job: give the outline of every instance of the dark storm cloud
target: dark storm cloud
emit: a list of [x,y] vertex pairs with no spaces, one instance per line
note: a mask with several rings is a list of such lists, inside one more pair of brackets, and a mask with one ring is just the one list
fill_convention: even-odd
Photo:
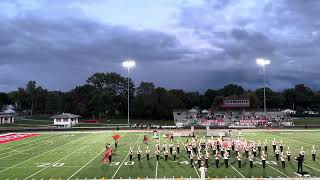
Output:
[[315,89],[320,89],[319,75],[320,61],[320,1],[307,0],[251,1],[234,0],[230,1],[204,0],[204,3],[183,5],[179,4],[179,14],[174,17],[177,24],[155,30],[108,24],[87,16],[80,10],[74,7],[66,8],[66,1],[41,1],[43,7],[33,10],[20,3],[14,4],[18,9],[16,14],[11,16],[0,16],[0,91],[9,91],[23,85],[29,80],[36,80],[43,86],[50,89],[67,90],[85,82],[88,76],[95,72],[110,72],[127,73],[121,66],[121,61],[126,58],[133,58],[137,60],[137,66],[131,74],[137,85],[141,81],[150,81],[169,88],[184,88],[188,90],[204,90],[208,88],[219,88],[229,83],[237,83],[242,85],[246,88],[256,88],[262,86],[262,69],[255,64],[255,58],[260,57],[268,58],[273,61],[267,68],[267,82],[273,89],[280,90],[298,83],[305,83]]
[[[189,50],[183,47],[175,37],[160,32],[149,30],[136,30],[125,27],[108,25],[85,19],[70,18],[62,19],[48,19],[37,16],[29,15],[4,20],[0,26],[0,66],[5,64],[9,67],[14,67],[19,70],[15,73],[21,75],[16,77],[26,82],[27,80],[34,79],[49,88],[65,89],[73,87],[79,83],[84,82],[89,75],[98,71],[119,71],[121,61],[125,58],[131,58],[138,59],[140,64],[159,61],[163,62],[168,61],[175,61],[181,59],[187,54]],[[3,87],[9,82],[0,79]],[[13,89],[22,84],[16,84]]]
[[[272,63],[267,67],[268,79],[268,84],[275,89],[283,89],[298,83],[304,83],[316,89],[320,88],[318,79],[319,75],[318,70],[320,67],[320,45],[319,41],[320,35],[320,1],[301,1],[297,0],[283,1],[227,1],[221,4],[220,1],[211,1],[207,0],[204,4],[195,7],[187,6],[182,8],[180,16],[180,25],[187,29],[193,30],[198,37],[207,41],[210,45],[223,50],[219,53],[211,53],[204,58],[195,58],[194,62],[199,61],[213,64],[211,76],[202,75],[210,82],[214,82],[220,84],[221,81],[227,82],[239,83],[248,88],[253,88],[261,86],[261,77],[261,72],[255,64],[255,58],[262,57],[271,59]],[[223,78],[223,81],[216,78],[220,74]]]

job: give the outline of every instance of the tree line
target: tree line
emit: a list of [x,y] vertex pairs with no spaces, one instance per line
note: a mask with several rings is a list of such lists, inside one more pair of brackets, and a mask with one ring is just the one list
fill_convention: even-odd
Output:
[[[20,87],[15,91],[7,93],[0,93],[0,107],[7,104],[14,104],[17,112],[30,115],[41,114],[51,115],[64,112],[68,112],[81,115],[85,117],[106,117],[110,118],[123,117],[127,116],[127,95],[128,91],[127,86],[128,79],[116,73],[113,72],[109,73],[95,73],[87,79],[86,83],[66,92],[58,91],[50,91],[40,86],[34,81],[29,81],[25,87]],[[263,88],[252,90],[247,90],[236,84],[229,84],[220,89],[207,89],[204,93],[196,92],[188,92],[181,89],[168,89],[161,87],[157,87],[151,82],[141,82],[139,86],[135,87],[134,83],[129,78],[130,90],[130,114],[132,117],[146,119],[172,119],[172,113],[173,109],[189,109],[196,106],[202,109],[208,109],[212,107],[217,107],[222,101],[224,97],[233,96],[244,96],[250,99],[252,109],[259,109],[263,108]],[[276,92],[269,88],[266,88],[266,100],[268,109],[276,109],[295,108],[299,113],[307,109],[320,110],[320,91],[315,91],[303,84],[298,84],[291,88],[286,89],[280,92]]]

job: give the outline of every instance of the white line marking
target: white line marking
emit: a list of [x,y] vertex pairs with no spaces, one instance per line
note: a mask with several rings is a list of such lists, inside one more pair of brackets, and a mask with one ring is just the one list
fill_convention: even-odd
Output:
[[231,167],[243,178],[245,178],[245,176],[237,170],[234,166],[230,164]]
[[[84,146],[80,148],[75,151],[74,151],[71,153],[70,153],[67,155],[59,159],[58,161],[57,161],[53,163],[57,163],[66,158],[70,156],[74,153],[81,150],[89,145],[92,145],[88,143],[89,144],[87,144]],[[48,166],[32,174],[24,179],[24,180],[28,179],[33,176],[49,168],[51,166]],[[78,140],[83,139],[81,138],[79,139],[78,139],[75,141],[72,142],[76,142]]]
[[[42,141],[34,144],[28,145],[33,147],[26,149],[25,149],[21,151],[17,151],[16,149],[17,153],[10,154],[4,157],[1,157],[0,159],[4,159],[8,157],[10,157],[17,154],[22,154],[22,152],[23,152],[37,148],[38,148],[39,143],[40,145],[44,145],[49,141],[53,141],[59,139],[61,139],[61,137],[55,137],[49,140],[43,141]],[[17,149],[21,149],[23,148],[19,148]],[[24,147],[29,147],[27,146],[26,146]],[[6,153],[5,153],[3,154],[8,154]],[[8,153],[10,153],[9,151]],[[35,146],[36,145],[38,146]]]
[[[200,179],[200,176],[197,170],[193,164],[192,167],[193,165],[195,172],[196,170],[196,173]],[[182,143],[185,148],[185,145],[181,138],[181,136],[179,136],[180,140]]]
[[[69,142],[56,147],[48,151],[46,151],[38,155],[31,158],[27,159],[26,160],[14,165],[0,171],[0,173],[12,168],[13,168],[19,165],[31,160],[41,156],[42,155],[43,155],[55,150],[56,149],[57,149],[66,145],[73,142],[73,141],[78,140],[76,139],[74,140]],[[83,138],[89,135],[86,135],[86,136],[79,138],[77,139],[79,139]]]
[[317,171],[320,172],[320,170],[308,165],[304,163],[304,165]]
[[[46,136],[40,139],[36,139],[29,142],[30,141],[28,141],[24,143],[18,144],[14,146],[10,146],[0,149],[0,151],[2,151],[6,149],[8,149],[15,148],[15,147],[23,145],[32,143],[32,142],[41,140],[41,141],[47,138],[50,138],[52,136]],[[34,136],[32,137],[36,137],[38,136]],[[28,138],[33,138],[31,137],[30,137]],[[28,139],[27,137],[26,139]],[[21,140],[23,140],[22,138]]]
[[[128,153],[124,159],[121,164],[118,168],[114,174],[111,179],[113,179],[117,173],[124,163],[124,162],[127,158],[129,155],[129,151]],[[133,148],[134,148],[136,144],[141,137],[142,136],[141,134],[133,146]]]
[[288,176],[277,169],[268,164],[268,166],[277,171],[286,177],[289,178],[289,176]]
[[69,180],[70,179],[84,168],[94,160],[103,152],[106,150],[104,149],[101,151],[93,158],[84,165],[74,173],[66,180]]

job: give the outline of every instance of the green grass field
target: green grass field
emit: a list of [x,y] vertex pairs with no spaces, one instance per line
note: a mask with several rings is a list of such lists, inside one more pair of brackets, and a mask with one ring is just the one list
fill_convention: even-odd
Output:
[[[0,179],[55,179],[85,179],[104,178],[111,179],[147,177],[152,178],[174,177],[199,178],[199,170],[195,167],[191,167],[187,154],[181,144],[181,151],[176,162],[171,157],[167,162],[162,158],[157,163],[154,153],[156,140],[152,139],[152,133],[132,132],[99,131],[95,132],[76,132],[40,133],[40,135],[4,144],[0,144]],[[209,158],[210,166],[207,170],[206,177],[226,177],[230,178],[253,177],[271,177],[275,178],[280,177],[295,177],[295,172],[297,168],[296,162],[292,160],[290,163],[286,162],[286,169],[281,168],[281,163],[277,163],[272,153],[271,141],[274,137],[278,140],[282,139],[284,143],[284,149],[290,145],[293,157],[298,155],[298,151],[302,145],[306,150],[304,169],[313,177],[320,177],[320,160],[318,156],[314,163],[311,159],[311,148],[314,143],[319,150],[320,138],[320,131],[300,131],[296,130],[279,132],[275,131],[256,132],[244,131],[241,139],[260,140],[268,139],[269,143],[268,161],[270,162],[264,170],[258,159],[255,161],[254,168],[250,169],[249,162],[244,155],[242,161],[243,167],[238,169],[234,151],[229,161],[231,165],[226,169],[222,160],[218,169],[213,166],[214,158]],[[112,135],[121,134],[121,138],[118,149],[113,154],[112,164],[105,164],[101,163],[105,150],[104,145],[108,142],[113,143]],[[148,162],[144,154],[146,146],[142,141],[143,134],[148,134],[151,140],[148,147],[151,148],[151,158]],[[135,151],[133,161],[129,163],[128,152],[130,146],[134,147]],[[140,146],[143,153],[142,160],[138,163],[136,152],[138,146]],[[186,141],[187,137],[175,137],[174,141]],[[160,137],[161,144],[170,141],[166,138]]]

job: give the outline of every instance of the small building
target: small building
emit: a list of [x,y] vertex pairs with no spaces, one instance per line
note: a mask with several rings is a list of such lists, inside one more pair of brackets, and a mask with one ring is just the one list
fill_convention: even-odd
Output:
[[77,124],[78,124],[79,120],[79,119],[81,116],[69,113],[62,113],[62,114],[52,117],[50,117],[54,119],[54,125],[60,127],[71,127]]
[[224,97],[223,104],[221,106],[222,108],[227,109],[243,109],[250,108],[250,102],[249,98],[243,97],[226,97],[225,99]]
[[13,124],[15,120],[15,116],[13,114],[1,113],[0,114],[0,124]]

